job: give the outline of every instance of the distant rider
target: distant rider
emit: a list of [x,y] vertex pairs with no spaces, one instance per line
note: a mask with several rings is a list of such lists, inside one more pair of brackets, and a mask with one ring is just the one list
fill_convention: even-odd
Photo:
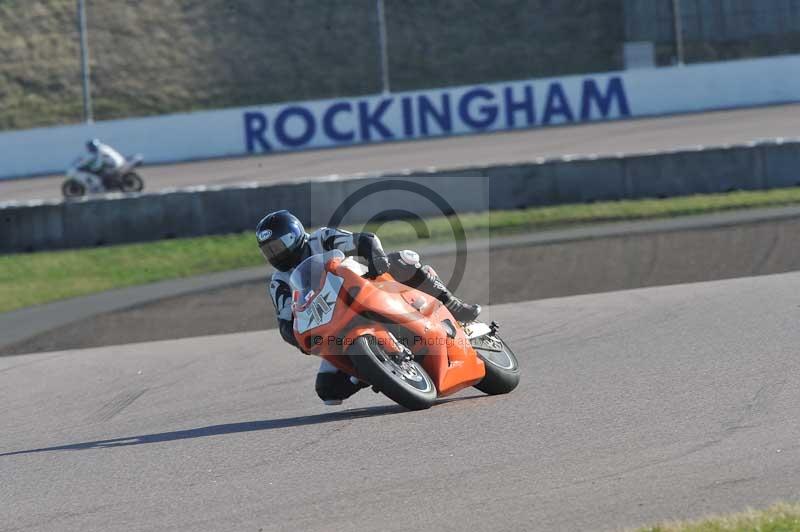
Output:
[[[464,303],[452,294],[430,266],[421,266],[418,253],[407,250],[385,254],[377,235],[366,232],[354,233],[335,228],[323,227],[308,235],[299,219],[285,209],[267,215],[258,224],[256,234],[259,247],[266,260],[276,269],[271,278],[269,292],[276,311],[280,334],[285,341],[299,348],[293,332],[292,295],[289,283],[290,274],[302,261],[311,256],[336,249],[340,250],[347,256],[355,256],[365,260],[371,278],[388,272],[398,281],[435,297],[447,307],[456,319],[462,322],[474,322],[481,310],[481,306]],[[323,359],[318,372],[315,389],[325,404],[334,405],[339,404],[366,385],[352,380],[349,376]]]
[[81,168],[96,175],[101,178],[106,189],[110,189],[113,182],[118,176],[119,170],[126,162],[124,157],[112,147],[99,141],[98,139],[92,139],[85,144],[89,155],[80,162]]

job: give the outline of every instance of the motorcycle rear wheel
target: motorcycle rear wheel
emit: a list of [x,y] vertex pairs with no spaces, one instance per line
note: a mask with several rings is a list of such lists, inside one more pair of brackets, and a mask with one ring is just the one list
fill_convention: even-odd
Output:
[[129,172],[121,177],[120,182],[120,187],[123,192],[141,192],[144,187],[144,183],[142,179],[139,175],[134,172]]
[[358,338],[350,348],[348,354],[359,374],[379,391],[397,403],[411,410],[421,410],[429,408],[433,405],[437,397],[437,391],[431,378],[419,364],[412,360],[402,361],[392,353],[387,353],[374,336],[366,335]]
[[500,351],[482,349],[473,343],[473,348],[484,363],[486,370],[486,376],[474,387],[483,392],[490,395],[506,394],[512,391],[518,386],[520,378],[520,371],[518,362],[515,354],[499,336],[495,335],[493,339],[499,344]]
[[75,179],[67,179],[62,185],[62,193],[65,198],[76,198],[84,196],[86,193],[86,187],[79,181]]

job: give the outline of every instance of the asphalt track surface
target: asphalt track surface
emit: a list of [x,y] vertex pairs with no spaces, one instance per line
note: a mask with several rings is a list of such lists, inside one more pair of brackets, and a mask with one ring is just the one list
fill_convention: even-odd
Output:
[[313,394],[315,361],[283,346],[273,331],[0,358],[0,479],[0,528],[5,531],[138,530],[611,530],[669,518],[685,518],[800,498],[800,360],[797,356],[800,273],[787,274],[518,303],[488,309],[488,316],[502,321],[502,333],[518,353],[524,373],[520,387],[508,396],[490,398],[469,390],[424,412],[407,412],[365,389],[342,407],[326,409]]
[[[379,172],[390,173],[406,169],[447,168],[532,161],[539,157],[552,157],[579,154],[595,154],[640,153],[713,145],[742,143],[767,138],[800,136],[800,104],[682,115],[668,117],[599,123],[586,125],[535,129],[515,132],[463,136],[410,142],[397,142],[356,147],[308,151],[286,154],[215,160],[181,164],[144,167],[141,172],[148,191],[196,185],[228,185],[246,182],[272,182],[298,180],[321,176]],[[61,175],[31,179],[0,181],[0,201],[60,198]],[[76,146],[76,155],[82,147]]]

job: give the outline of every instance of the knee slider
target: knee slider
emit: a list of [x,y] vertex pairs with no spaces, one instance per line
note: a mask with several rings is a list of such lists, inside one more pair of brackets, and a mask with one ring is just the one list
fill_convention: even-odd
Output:
[[411,250],[402,250],[398,252],[399,260],[408,266],[412,266],[418,268],[420,267],[420,258],[419,254]]

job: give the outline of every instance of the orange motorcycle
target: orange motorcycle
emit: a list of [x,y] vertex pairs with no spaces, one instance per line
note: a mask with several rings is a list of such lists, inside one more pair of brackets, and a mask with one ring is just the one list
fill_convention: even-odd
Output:
[[310,257],[301,263],[291,275],[295,337],[304,352],[322,357],[352,377],[368,384],[402,406],[414,410],[430,408],[437,398],[449,395],[470,386],[492,395],[509,393],[519,384],[520,373],[516,356],[497,333],[497,324],[459,323],[437,299],[394,280],[388,273],[372,279],[366,277],[367,267],[337,250]]

